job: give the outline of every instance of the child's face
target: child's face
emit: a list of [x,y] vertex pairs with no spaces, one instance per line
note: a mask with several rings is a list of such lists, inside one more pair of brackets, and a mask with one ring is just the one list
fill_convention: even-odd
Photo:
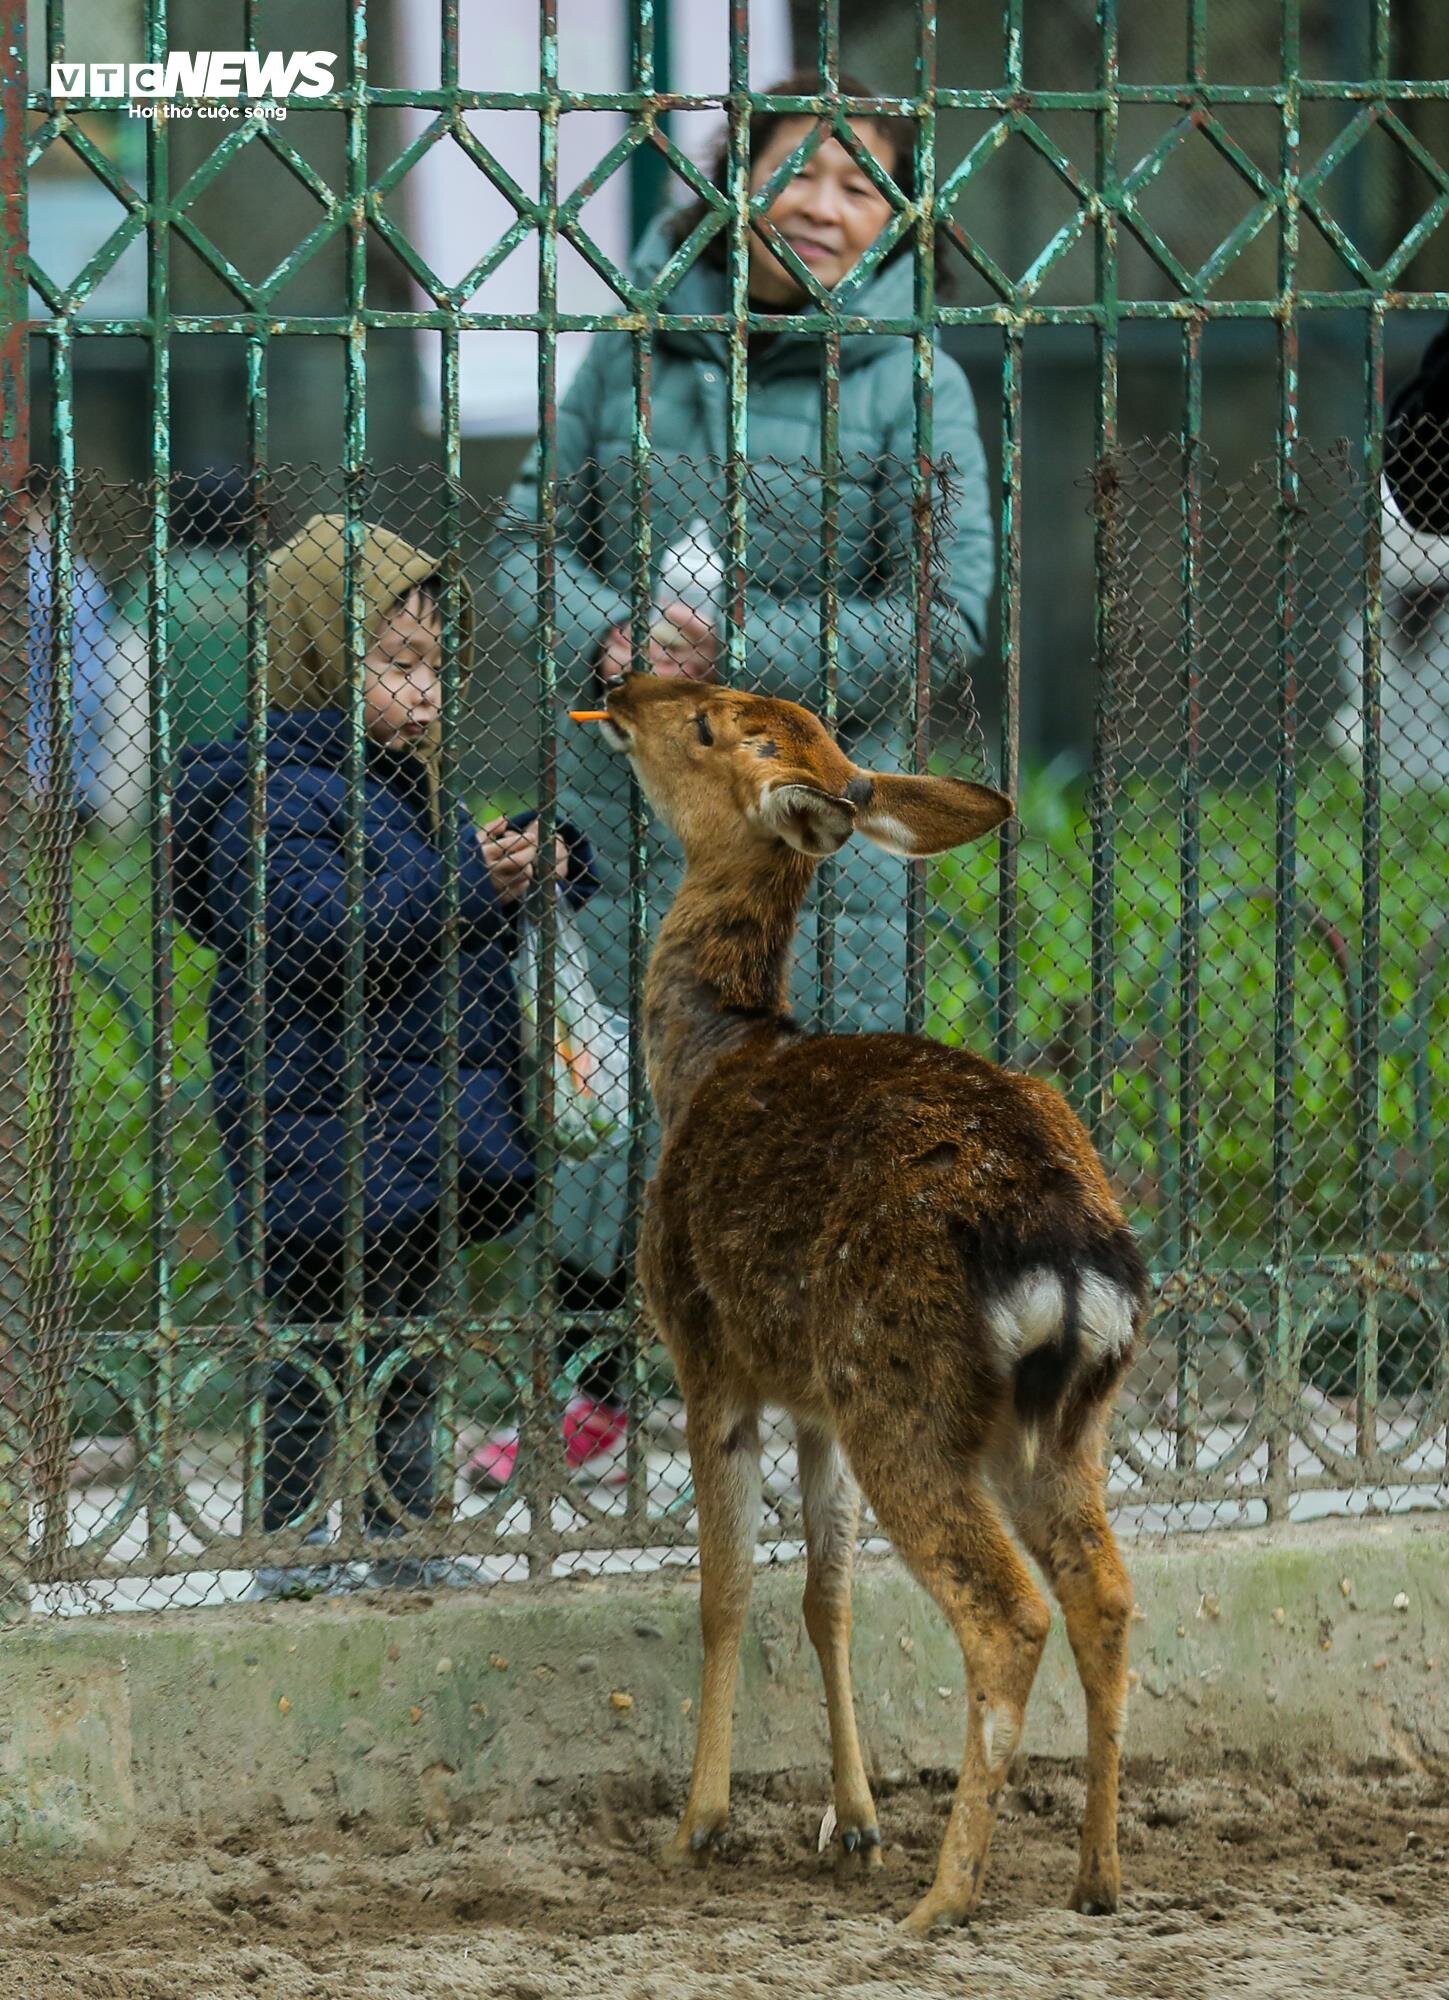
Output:
[[418,590],[386,613],[364,661],[363,704],[366,734],[371,743],[381,749],[402,750],[422,742],[435,728],[441,713],[442,628],[439,610]]

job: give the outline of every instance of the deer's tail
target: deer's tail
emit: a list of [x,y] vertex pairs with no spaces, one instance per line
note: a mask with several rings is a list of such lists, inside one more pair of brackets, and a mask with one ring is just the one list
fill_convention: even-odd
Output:
[[1004,1240],[991,1227],[956,1228],[957,1244],[984,1317],[999,1374],[1009,1379],[1017,1419],[1035,1429],[1050,1419],[1079,1377],[1119,1363],[1133,1348],[1148,1297],[1148,1272],[1134,1237],[1126,1226],[1092,1227],[1076,1208],[1055,1218],[1059,1226],[1027,1240]]

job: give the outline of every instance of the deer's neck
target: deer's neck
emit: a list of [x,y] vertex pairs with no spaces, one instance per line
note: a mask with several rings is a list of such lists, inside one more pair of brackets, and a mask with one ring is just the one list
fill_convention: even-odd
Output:
[[665,1132],[678,1119],[699,1085],[724,1055],[786,1019],[791,946],[799,912],[815,868],[811,860],[787,850],[773,852],[748,874],[734,867],[726,873],[692,862],[658,937],[646,978],[644,1012],[646,1057],[651,1091]]

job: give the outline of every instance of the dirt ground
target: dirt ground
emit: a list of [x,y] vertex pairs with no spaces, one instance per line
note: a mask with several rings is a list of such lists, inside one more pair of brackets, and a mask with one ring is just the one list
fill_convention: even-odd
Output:
[[887,1862],[880,1874],[835,1876],[815,1854],[824,1795],[820,1779],[739,1788],[729,1845],[707,1873],[667,1874],[650,1858],[671,1825],[673,1799],[623,1782],[569,1802],[543,1820],[430,1836],[370,1826],[258,1827],[213,1844],[198,1836],[171,1853],[39,1882],[0,1877],[0,1995],[5,2000],[515,2000],[691,2000],[834,1994],[853,2000],[914,2000],[914,1996],[1039,1995],[1065,2000],[1331,1994],[1337,2000],[1449,1997],[1449,1776],[1418,1773],[1301,1776],[1290,1782],[1230,1769],[1206,1781],[1135,1765],[1124,1788],[1124,1907],[1115,1919],[1081,1918],[1066,1911],[1083,1785],[1076,1767],[1034,1760],[1007,1795],[981,1914],[970,1928],[921,1943],[902,1937],[893,1926],[927,1882],[950,1795],[945,1772],[879,1787]]

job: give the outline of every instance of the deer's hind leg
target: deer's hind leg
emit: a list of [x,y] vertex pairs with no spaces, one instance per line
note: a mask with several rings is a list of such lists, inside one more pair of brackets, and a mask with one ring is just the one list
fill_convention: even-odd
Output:
[[844,1438],[851,1462],[881,1525],[903,1559],[945,1612],[963,1652],[968,1686],[966,1739],[960,1775],[932,1887],[905,1919],[905,1927],[922,1935],[936,1926],[964,1922],[979,1903],[998,1803],[1023,1726],[1027,1702],[1050,1624],[1050,1610],[973,1464],[952,1453],[946,1440],[928,1437],[907,1441],[896,1426],[862,1423]]
[[799,1419],[796,1431],[807,1553],[804,1620],[819,1661],[825,1691],[831,1742],[833,1791],[838,1849],[845,1855],[858,1854],[867,1867],[880,1865],[880,1832],[859,1742],[851,1681],[852,1583],[859,1514],[859,1492],[835,1438]]
[[1127,1696],[1128,1636],[1133,1600],[1130,1580],[1105,1510],[1099,1425],[1093,1424],[1090,1433],[1062,1445],[1045,1436],[1035,1464],[1003,1485],[1015,1526],[1061,1604],[1086,1703],[1087,1731],[1087,1791],[1073,1908],[1089,1915],[1114,1912],[1121,1891],[1117,1832],[1121,1745]]
[[701,1583],[701,1621],[704,1657],[694,1762],[686,1811],[664,1858],[673,1862],[702,1861],[728,1820],[733,1709],[740,1645],[751,1589],[760,1497],[760,1441],[756,1411],[718,1390],[685,1384],[687,1431],[698,1516]]

